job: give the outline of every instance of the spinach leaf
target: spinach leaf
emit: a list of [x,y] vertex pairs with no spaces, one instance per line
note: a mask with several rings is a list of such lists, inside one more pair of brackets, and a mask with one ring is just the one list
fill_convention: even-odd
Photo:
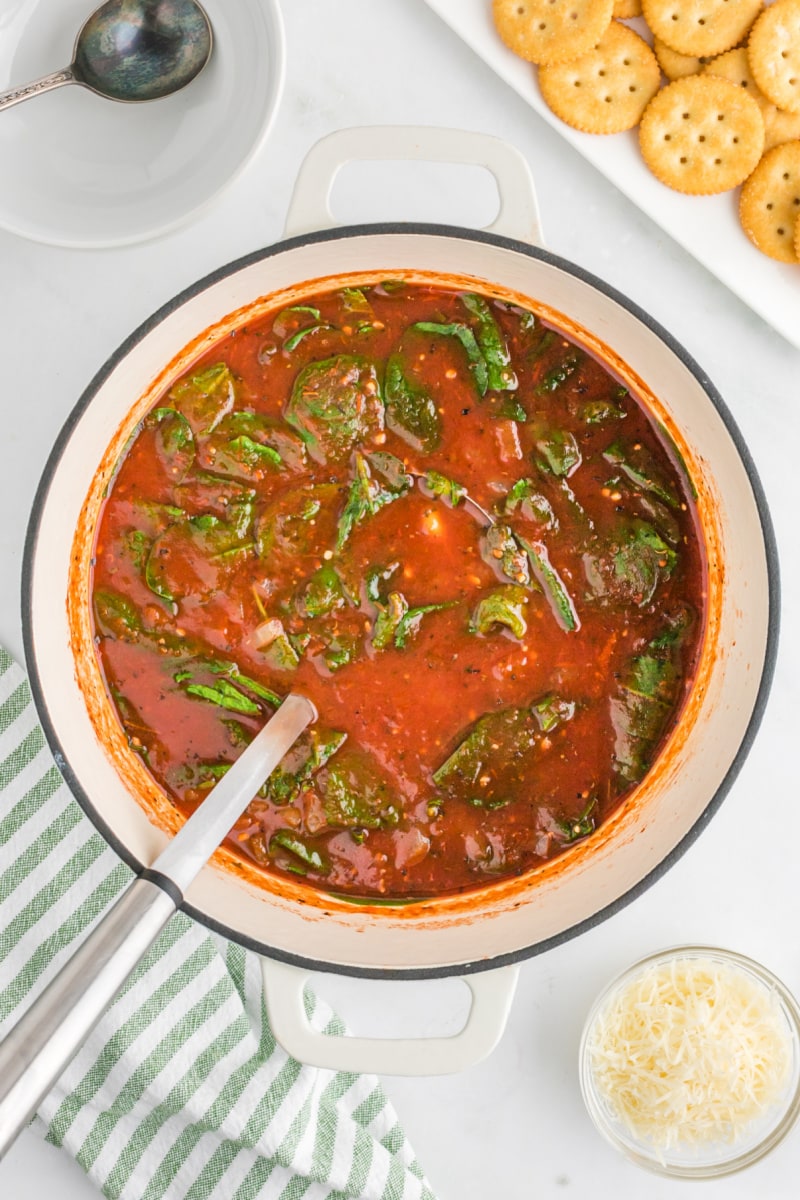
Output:
[[564,699],[552,693],[541,698],[531,706],[531,710],[535,717],[542,733],[548,733],[559,725],[571,719],[574,715],[576,707],[575,703]]
[[155,429],[155,444],[158,457],[173,483],[181,483],[193,465],[195,457],[195,441],[191,426],[185,416],[174,408],[160,407],[149,413],[144,423],[145,428]]
[[[272,834],[269,844],[269,855],[285,869],[298,874],[306,874],[309,869],[320,874],[328,874],[331,868],[330,860],[323,852],[313,847],[308,840],[289,829],[279,829]],[[286,861],[286,853],[291,857]]]
[[624,671],[618,693],[611,699],[611,719],[615,731],[614,764],[616,775],[627,785],[638,783],[650,767],[656,750],[668,726],[683,683],[681,651],[693,619],[686,608],[666,616],[662,630],[648,644],[644,653],[633,656]]
[[403,594],[399,592],[390,592],[385,607],[381,607],[375,620],[372,635],[372,646],[379,651],[385,649],[394,642],[400,623],[408,611],[408,604]]
[[283,465],[280,454],[272,447],[253,440],[249,435],[242,434],[217,449],[211,469],[226,474],[251,479],[262,479],[264,475],[279,472]]
[[121,548],[124,555],[130,559],[137,571],[142,572],[145,566],[152,542],[151,538],[141,529],[129,529],[122,535]]
[[538,395],[550,394],[558,390],[575,371],[580,364],[582,357],[578,351],[569,351],[560,362],[545,374],[538,384],[535,390]]
[[186,518],[170,526],[153,542],[145,568],[145,580],[149,588],[158,596],[170,603],[189,594],[206,595],[217,589],[230,562],[252,551],[252,542],[231,525],[210,514]]
[[626,414],[619,406],[609,399],[599,399],[585,403],[581,408],[579,415],[584,422],[590,425],[600,425],[612,420],[619,420],[624,418]]
[[186,418],[195,436],[200,437],[210,434],[225,416],[233,410],[236,402],[238,381],[225,363],[221,362],[183,379],[173,386],[169,394],[175,408]]
[[188,513],[181,507],[142,500],[133,500],[132,505],[140,525],[144,525],[144,530],[151,538],[156,536],[177,520],[184,518]]
[[316,323],[321,322],[321,314],[319,309],[313,306],[301,304],[289,307],[280,311],[276,316],[273,322],[272,331],[281,342],[298,330],[304,322],[308,326],[308,319]]
[[484,532],[482,538],[483,557],[490,565],[500,569],[505,576],[514,582],[527,587],[531,585],[531,578],[529,562],[525,549],[508,525],[497,523],[488,527]]
[[404,371],[402,355],[395,353],[387,359],[384,384],[387,427],[421,453],[431,453],[441,443],[441,418],[434,400],[424,389],[411,383]]
[[355,445],[383,428],[384,413],[375,366],[362,358],[346,355],[340,355],[329,359],[308,364],[297,376],[286,408],[285,419],[300,433],[312,458],[322,464],[341,462],[347,457]]
[[[255,696],[277,709],[282,700],[278,695],[255,680],[241,673],[236,663],[223,660],[198,658],[187,661],[175,674],[175,682],[189,694],[208,701],[228,710],[250,715],[262,714],[262,707],[251,697]],[[210,682],[203,681],[206,675],[213,676]]]
[[464,323],[452,323],[418,322],[410,327],[419,332],[443,336],[456,337],[463,347],[467,355],[469,366],[478,394],[482,397],[486,394],[489,384],[489,373],[487,363],[471,328]]
[[223,708],[240,713],[253,715],[260,714],[261,710],[258,704],[224,679],[220,679],[216,684],[210,685],[187,683],[184,689],[188,694],[211,702]]
[[537,331],[539,336],[535,343],[527,350],[525,356],[527,361],[534,362],[543,357],[556,342],[556,335],[554,331],[539,324]]
[[547,497],[537,490],[536,486],[530,478],[524,478],[516,481],[506,496],[503,508],[503,512],[508,515],[516,513],[520,516],[541,526],[545,529],[554,529],[558,527],[558,522],[551,504]]
[[456,606],[457,601],[447,602],[420,606],[408,609],[398,622],[394,638],[396,648],[403,649],[410,637],[415,636],[419,630],[423,616],[430,613],[449,609]]
[[619,441],[615,441],[603,454],[603,458],[612,465],[619,468],[635,486],[654,495],[672,509],[680,509],[680,499],[670,483],[664,478],[648,448],[640,443],[628,447]]
[[386,566],[373,566],[367,571],[365,579],[365,588],[367,599],[378,606],[383,602],[381,591],[381,582],[388,582],[400,567],[400,562],[396,560]]
[[328,637],[322,658],[329,671],[334,672],[353,661],[359,647],[359,640],[352,630],[337,629]]
[[532,573],[546,597],[559,625],[567,631],[575,631],[580,628],[580,622],[572,599],[561,577],[549,560],[547,548],[540,542],[528,542],[521,538],[518,540],[528,555]]
[[[519,793],[520,776],[536,761],[538,745],[544,735],[535,708],[513,707],[485,714],[476,721],[450,756],[433,773],[433,782],[449,797],[483,809],[493,809],[505,806]],[[559,720],[570,720],[573,713],[566,709]]]
[[590,835],[596,827],[596,821],[593,813],[597,806],[597,797],[592,797],[578,816],[557,822],[564,841],[569,844]]
[[284,341],[282,348],[284,352],[290,353],[309,335],[318,332],[332,329],[333,327],[327,323],[319,323],[307,326],[300,329]]
[[319,558],[334,540],[337,522],[337,504],[340,494],[339,484],[313,484],[282,493],[268,502],[256,522],[255,542],[258,555],[264,559],[288,559],[293,565],[298,558]]
[[266,664],[275,670],[280,671],[295,670],[299,665],[300,657],[292,642],[286,634],[282,633],[275,637],[268,647],[263,651]]
[[488,389],[512,391],[518,387],[517,377],[511,365],[511,357],[506,341],[498,324],[485,300],[475,294],[463,294],[461,298],[462,303],[477,320],[476,340],[486,362],[488,385]]
[[636,498],[639,510],[654,524],[667,543],[674,549],[680,545],[682,536],[680,525],[672,511],[652,494],[640,493]]
[[460,483],[434,470],[429,470],[424,476],[422,481],[425,489],[436,497],[445,499],[451,507],[457,507],[462,498],[467,494],[467,489]]
[[384,451],[373,451],[366,454],[371,467],[382,475],[389,489],[399,495],[405,494],[413,487],[414,479],[406,470],[404,462],[392,454]]
[[571,432],[557,429],[553,429],[538,435],[535,445],[539,453],[537,464],[542,471],[551,473],[560,477],[569,477],[581,465],[582,457],[576,438]]
[[669,578],[677,562],[676,552],[669,547],[652,525],[637,518],[619,521],[608,541],[600,550],[584,555],[584,567],[588,581],[595,595],[602,600],[626,600],[642,608],[650,603],[661,581]]
[[398,824],[401,815],[396,796],[371,755],[359,749],[345,747],[317,774],[314,787],[319,797],[328,823],[331,827],[373,829],[390,827]]
[[[406,475],[398,459],[394,461],[401,467],[401,474],[395,478],[394,484],[387,480],[387,486],[383,486],[372,475],[367,457],[356,450],[354,457],[355,474],[346,503],[338,523],[337,549],[341,550],[356,526],[367,517],[375,514],[383,507],[406,493],[411,483],[411,478]],[[376,456],[372,455],[370,461],[374,461]]]
[[344,607],[346,599],[341,579],[333,566],[329,563],[324,563],[309,579],[302,598],[302,606],[306,616],[316,617],[328,614]]
[[494,590],[481,598],[472,616],[472,630],[484,636],[488,635],[497,624],[505,626],[520,640],[527,632],[527,623],[525,619],[524,608],[529,599],[526,590],[518,585],[509,584]]
[[310,786],[316,774],[340,748],[346,740],[347,735],[339,731],[315,727],[300,736],[258,793],[278,806],[294,804],[306,788]]
[[105,588],[95,590],[93,599],[95,619],[98,627],[103,635],[122,641],[136,641],[144,629],[144,618],[135,605],[126,597],[110,589]]
[[209,471],[247,478],[255,468],[278,470],[284,468],[293,472],[302,471],[306,468],[307,456],[305,446],[301,438],[282,421],[252,412],[239,410],[231,413],[224,418],[203,445],[203,460]]
[[409,639],[419,631],[423,617],[427,614],[448,609],[454,607],[457,601],[426,605],[410,608],[404,595],[399,592],[390,592],[385,606],[381,605],[373,627],[372,644],[375,649],[382,650],[393,644],[398,649],[404,649]]
[[348,288],[350,287],[339,290],[338,294],[341,299],[343,310],[347,313],[354,313],[366,316],[373,316],[373,311],[372,306],[361,288]]

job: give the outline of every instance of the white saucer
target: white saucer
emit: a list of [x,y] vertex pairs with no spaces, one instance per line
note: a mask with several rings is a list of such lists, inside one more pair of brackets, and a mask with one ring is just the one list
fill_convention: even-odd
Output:
[[[78,86],[66,86],[0,113],[0,227],[34,240],[70,247],[97,248],[124,245],[160,235],[193,218],[235,179],[268,134],[282,90],[285,58],[283,26],[277,0],[203,0],[214,30],[215,46],[212,60],[196,80],[172,97],[134,106],[108,101]],[[0,91],[70,64],[76,32],[97,3],[93,0],[7,0],[0,15]]]

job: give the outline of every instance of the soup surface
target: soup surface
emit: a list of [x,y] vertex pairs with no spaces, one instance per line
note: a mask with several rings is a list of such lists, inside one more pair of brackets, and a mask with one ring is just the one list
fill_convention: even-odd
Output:
[[649,769],[686,699],[704,629],[705,564],[696,512],[682,466],[642,405],[597,359],[532,313],[493,298],[398,280],[323,292],[236,329],[162,396],[125,448],[105,500],[98,529],[92,584],[97,652],[107,688],[130,744],[181,812],[191,813],[289,691],[305,693],[317,706],[321,720],[297,744],[230,832],[230,845],[269,872],[289,872],[339,894],[422,897],[474,887],[531,869],[591,834]]

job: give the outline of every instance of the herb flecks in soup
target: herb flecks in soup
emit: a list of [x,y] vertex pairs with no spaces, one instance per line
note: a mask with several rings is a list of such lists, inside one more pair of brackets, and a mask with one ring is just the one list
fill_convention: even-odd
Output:
[[480,886],[537,866],[593,832],[649,769],[688,695],[704,624],[704,562],[694,507],[684,474],[641,404],[594,357],[533,314],[495,299],[396,281],[326,292],[237,329],[161,398],[127,446],[105,501],[97,536],[93,596],[97,649],[107,688],[130,744],[182,812],[191,813],[291,689],[310,696],[321,715],[249,806],[229,837],[233,848],[271,872],[288,872],[335,892],[395,897],[432,895]]

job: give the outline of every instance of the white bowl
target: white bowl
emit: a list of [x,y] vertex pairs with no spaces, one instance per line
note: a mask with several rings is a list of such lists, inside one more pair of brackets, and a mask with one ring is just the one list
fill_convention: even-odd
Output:
[[[0,191],[0,227],[34,240],[75,248],[102,248],[129,244],[166,233],[200,213],[235,180],[266,138],[281,94],[284,71],[284,35],[278,0],[209,0],[205,4],[216,40],[211,61],[196,80],[172,97],[141,104],[122,104],[102,98],[79,86],[67,86],[32,99],[4,112],[0,121],[0,160],[3,164],[3,185]],[[0,22],[0,90],[25,82],[70,64],[76,33],[94,5],[91,0],[19,0]]]

